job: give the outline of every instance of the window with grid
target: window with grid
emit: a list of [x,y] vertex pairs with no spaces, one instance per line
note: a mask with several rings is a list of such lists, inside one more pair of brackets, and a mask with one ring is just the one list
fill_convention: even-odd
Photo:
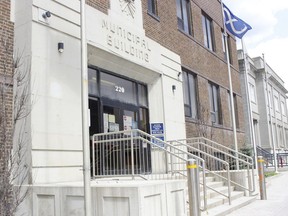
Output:
[[186,117],[190,117],[196,119],[197,119],[198,114],[197,101],[197,79],[196,75],[187,71],[183,71],[183,85],[184,103],[185,115]]
[[158,16],[158,15],[157,0],[148,0],[148,12],[153,15]]
[[209,82],[209,92],[210,110],[211,122],[213,123],[220,124],[222,123],[221,116],[220,101],[220,97],[219,86],[215,84]]
[[206,47],[212,51],[215,51],[214,43],[214,39],[213,26],[212,19],[205,14],[203,12],[202,17],[202,25],[204,37],[204,44]]
[[177,8],[177,16],[178,28],[185,32],[186,33],[190,35],[192,35],[192,20],[191,7],[190,0],[176,0]]

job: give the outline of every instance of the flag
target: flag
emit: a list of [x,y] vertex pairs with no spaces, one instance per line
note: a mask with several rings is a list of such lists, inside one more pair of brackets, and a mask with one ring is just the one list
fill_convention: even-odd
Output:
[[252,27],[248,24],[236,16],[227,8],[225,4],[223,4],[223,8],[224,14],[225,25],[229,32],[235,36],[241,39],[247,31],[252,29]]

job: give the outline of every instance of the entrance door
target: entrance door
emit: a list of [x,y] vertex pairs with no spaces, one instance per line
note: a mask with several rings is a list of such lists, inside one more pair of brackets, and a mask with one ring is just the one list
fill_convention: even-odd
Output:
[[108,100],[103,100],[103,131],[104,133],[111,132],[115,132],[125,130],[137,129],[138,127],[138,107],[131,105],[129,105]]
[[99,107],[100,109],[99,102],[98,98],[89,98],[89,102],[90,116],[90,120],[89,135],[92,136],[97,133],[99,133],[101,132],[100,125],[101,124],[99,124],[101,120],[100,116],[100,112]]
[[[99,139],[106,140],[108,142],[102,142],[92,147],[95,149],[94,155],[96,171],[96,175],[123,174],[131,174],[132,156],[134,154],[134,173],[144,173],[151,172],[151,147],[144,141],[135,139],[131,145],[130,134],[124,132],[117,134],[117,132],[134,129],[139,129],[149,133],[149,119],[147,89],[146,85],[105,72],[89,68],[89,90],[90,126],[90,136],[99,133],[108,133]],[[114,134],[109,139],[109,133]],[[126,137],[128,139],[122,139]]]

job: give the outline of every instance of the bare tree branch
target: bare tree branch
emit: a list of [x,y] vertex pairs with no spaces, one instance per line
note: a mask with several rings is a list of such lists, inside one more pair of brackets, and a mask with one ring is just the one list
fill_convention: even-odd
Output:
[[30,85],[29,81],[30,77],[30,63],[26,63],[30,60],[24,58],[24,52],[14,52],[14,58],[12,59],[12,48],[13,43],[8,43],[8,38],[3,36],[0,40],[0,50],[4,50],[4,54],[0,61],[0,146],[0,215],[10,216],[14,215],[18,207],[25,199],[28,195],[30,191],[28,185],[29,181],[31,164],[27,160],[28,148],[30,140],[26,133],[26,118],[31,114],[30,93]]

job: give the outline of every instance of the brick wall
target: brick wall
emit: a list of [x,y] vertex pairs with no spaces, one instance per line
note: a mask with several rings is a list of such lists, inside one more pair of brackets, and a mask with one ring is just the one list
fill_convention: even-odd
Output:
[[[14,26],[10,19],[10,0],[0,0],[0,12],[1,10],[0,17],[0,85],[2,86],[6,83],[11,83],[11,78],[13,70],[13,48]],[[1,88],[0,93],[4,92],[7,93],[2,96],[4,97],[0,97],[0,107],[1,115],[0,122],[1,126],[0,129],[1,135],[0,140],[1,138],[1,144],[3,144],[3,139],[8,135],[3,133],[3,128],[4,128],[3,124],[7,124],[7,128],[11,129],[12,123],[12,88],[8,88],[6,91]],[[4,119],[4,113],[6,113],[8,118]],[[3,160],[4,157],[0,157],[0,161]],[[4,152],[0,151],[0,155]],[[3,109],[4,105],[6,109]],[[2,150],[3,145],[1,145]]]
[[[13,48],[14,26],[10,19],[10,0],[1,0],[0,3],[0,87],[1,85],[0,92],[0,155],[0,195],[0,209],[1,215],[11,215],[12,195],[12,187],[9,183],[9,177],[7,167],[8,167],[7,160],[7,156],[10,152],[12,140],[12,113],[13,91],[12,86],[7,85],[7,83],[11,83],[11,78],[13,70]],[[4,84],[6,88],[3,88]]]
[[108,10],[110,7],[110,1],[108,0],[86,0],[86,4],[91,5],[89,6],[93,7],[98,10],[106,14],[108,14]]
[[[225,58],[222,47],[222,28],[223,30],[221,11],[221,6],[219,0],[192,0],[191,4],[193,33],[192,37],[179,30],[177,25],[176,4],[176,0],[168,0],[164,1],[158,0],[158,13],[159,19],[156,19],[147,13],[147,1],[142,1],[144,26],[147,36],[181,56],[182,66],[197,74],[198,74],[198,85],[199,103],[205,106],[209,111],[208,80],[220,85],[221,104],[223,120],[223,124],[213,128],[213,139],[227,145],[233,144],[233,133],[230,121],[227,94],[229,87],[227,64]],[[238,115],[240,124],[240,129],[238,129],[238,143],[242,144],[244,135],[243,110],[241,94],[240,77],[238,67],[236,43],[235,39],[231,35],[232,61],[231,72],[233,88],[233,92],[237,94]],[[215,44],[215,52],[208,50],[204,45],[204,37],[202,29],[202,11],[213,19],[213,25]],[[192,119],[186,118],[186,125],[187,137],[196,136],[195,122]],[[209,118],[206,124],[210,124]]]

